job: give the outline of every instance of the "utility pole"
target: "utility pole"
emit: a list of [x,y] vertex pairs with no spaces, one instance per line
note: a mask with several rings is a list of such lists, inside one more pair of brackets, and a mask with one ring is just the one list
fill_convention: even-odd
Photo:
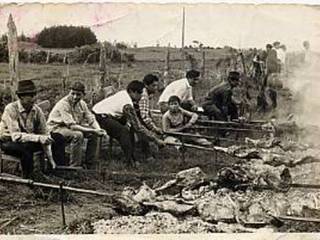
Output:
[[185,7],[183,7],[183,12],[182,27],[182,44],[181,48],[184,49],[185,34]]
[[182,25],[182,36],[181,49],[182,61],[183,69],[184,71],[186,67],[185,64],[185,59],[186,57],[184,48],[185,36],[185,7],[183,7]]

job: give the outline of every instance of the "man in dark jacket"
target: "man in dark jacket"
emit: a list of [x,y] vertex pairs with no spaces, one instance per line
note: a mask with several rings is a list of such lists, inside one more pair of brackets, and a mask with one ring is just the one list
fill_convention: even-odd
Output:
[[212,88],[209,92],[207,96],[203,105],[202,106],[206,115],[211,119],[225,121],[239,118],[238,117],[238,110],[236,105],[232,98],[233,90],[239,83],[240,76],[239,72],[235,71],[230,71],[228,77],[228,81],[220,84]]

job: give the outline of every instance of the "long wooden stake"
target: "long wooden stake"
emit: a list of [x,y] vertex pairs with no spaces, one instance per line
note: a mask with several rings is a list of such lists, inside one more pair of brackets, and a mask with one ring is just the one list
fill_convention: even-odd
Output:
[[[54,189],[59,190],[61,189],[61,186],[59,185],[43,183],[39,182],[35,182],[32,180],[26,179],[22,179],[7,177],[0,176],[0,181],[4,181],[9,182],[21,184],[34,186],[39,187]],[[108,197],[113,197],[116,195],[104,192],[91,190],[84,189],[71,187],[66,186],[62,186],[62,189],[65,190],[77,193],[87,194],[91,194]]]
[[64,208],[64,196],[63,191],[64,193],[63,186],[63,182],[61,182],[59,186],[60,187],[59,190],[60,196],[61,206],[62,222],[63,227],[67,226],[66,225],[65,213]]
[[217,150],[214,147],[212,148],[199,146],[191,144],[183,143],[184,144],[178,143],[166,143],[166,145],[177,146],[183,147],[196,149],[208,151],[214,152]]
[[288,220],[295,221],[310,222],[320,223],[320,219],[316,218],[309,218],[301,217],[287,216],[279,215],[281,216],[277,216],[275,217],[281,220]]
[[225,141],[241,143],[245,143],[237,140],[225,138],[215,137],[216,136],[201,135],[193,134],[178,132],[166,132],[165,130],[164,134],[175,136],[182,137],[199,138],[205,138],[210,140],[219,141]]
[[[237,120],[229,121],[208,120],[204,120],[200,119],[196,122],[201,123],[214,124],[221,125],[225,125],[240,126],[244,126],[257,127],[261,124],[264,124],[268,122],[264,120],[251,120],[247,122],[242,123]],[[160,115],[162,115],[161,111],[157,109],[151,109],[151,113],[157,116]],[[202,114],[204,113],[202,112],[201,112]]]
[[237,128],[228,127],[212,126],[191,126],[190,129],[199,129],[197,130],[206,129],[210,129],[223,130],[239,132],[252,132],[269,133],[274,133],[274,131],[270,130],[259,129],[255,129]]

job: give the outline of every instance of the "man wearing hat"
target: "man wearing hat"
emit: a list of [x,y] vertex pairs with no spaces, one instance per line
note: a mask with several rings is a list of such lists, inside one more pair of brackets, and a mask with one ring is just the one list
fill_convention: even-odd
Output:
[[[64,136],[66,142],[70,144],[71,148],[70,157],[70,165],[74,167],[82,167],[83,165],[90,166],[97,157],[98,137],[106,135],[105,131],[101,129],[94,116],[89,109],[83,98],[85,94],[85,87],[83,83],[76,81],[71,86],[69,94],[56,103],[49,115],[47,123],[50,132],[54,133],[58,133]],[[84,138],[88,138],[88,140],[84,165],[82,162],[82,147],[84,142]]]
[[239,72],[235,71],[228,72],[229,73],[227,82],[223,82],[220,84],[212,88],[209,92],[202,107],[203,107],[205,114],[209,116],[211,119],[225,121],[239,118],[238,117],[238,110],[236,105],[232,98],[233,93],[233,89],[238,86],[239,82],[240,76]]
[[168,101],[171,96],[178,96],[181,101],[181,107],[187,110],[195,111],[197,108],[193,98],[192,87],[196,85],[199,82],[200,78],[200,72],[196,70],[189,70],[186,74],[186,78],[183,78],[179,80],[174,81],[167,86],[162,93],[159,98],[158,104],[159,104],[161,112],[164,113],[168,110]]
[[[7,105],[4,110],[0,124],[0,137],[2,150],[7,154],[19,157],[21,160],[22,173],[24,178],[29,178],[33,171],[33,153],[40,150],[45,150],[51,163],[55,169],[55,163],[63,165],[64,143],[62,136],[55,134],[49,135],[47,131],[45,117],[41,109],[35,104],[36,94],[37,93],[36,88],[32,80],[23,80],[18,82],[17,91],[16,93],[18,100]],[[52,143],[52,156],[48,149]]]

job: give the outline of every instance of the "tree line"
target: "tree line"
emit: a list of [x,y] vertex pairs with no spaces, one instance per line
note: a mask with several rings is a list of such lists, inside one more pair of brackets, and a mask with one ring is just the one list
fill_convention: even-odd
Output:
[[95,35],[89,27],[75,26],[54,26],[49,28],[44,28],[41,32],[37,34],[36,39],[36,43],[42,47],[51,48],[70,48],[79,47],[85,45],[89,45],[97,42],[97,39]]

